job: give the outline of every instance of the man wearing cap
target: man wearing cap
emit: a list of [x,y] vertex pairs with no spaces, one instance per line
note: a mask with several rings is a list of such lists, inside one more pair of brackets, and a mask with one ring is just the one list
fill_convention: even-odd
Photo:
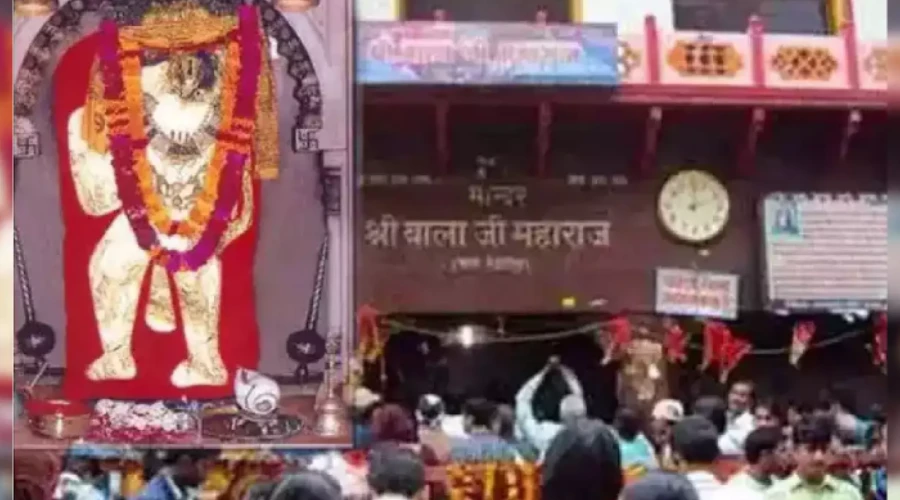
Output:
[[652,411],[651,416],[651,440],[656,450],[660,460],[661,465],[665,468],[671,468],[672,464],[671,445],[670,447],[672,427],[684,417],[684,407],[679,401],[672,399],[664,399],[657,402]]

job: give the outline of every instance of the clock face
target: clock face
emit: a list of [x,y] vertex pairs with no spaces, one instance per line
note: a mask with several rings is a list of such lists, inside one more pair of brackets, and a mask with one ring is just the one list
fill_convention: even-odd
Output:
[[720,235],[727,226],[730,208],[730,202],[728,192],[724,185],[711,174],[700,170],[684,170],[670,177],[663,186],[659,194],[658,203],[658,215],[664,228],[675,237],[682,241],[694,244],[704,243]]

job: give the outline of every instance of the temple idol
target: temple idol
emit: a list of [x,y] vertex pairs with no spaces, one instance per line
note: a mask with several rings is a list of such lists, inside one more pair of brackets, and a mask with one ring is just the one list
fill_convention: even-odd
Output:
[[[171,441],[255,439],[301,442],[314,431],[323,393],[331,398],[345,371],[346,327],[351,316],[341,305],[349,252],[341,236],[340,206],[346,151],[341,88],[325,90],[318,79],[339,80],[343,62],[329,59],[325,45],[344,33],[308,30],[317,16],[341,16],[340,7],[284,15],[267,3],[249,5],[228,0],[149,2],[72,1],[47,18],[22,18],[16,22],[39,26],[19,68],[16,90],[26,98],[16,110],[18,195],[26,199],[51,195],[60,215],[39,210],[16,227],[20,309],[17,314],[21,379],[30,385],[22,390],[23,422],[36,439],[75,439],[115,442],[141,427],[178,436]],[[36,241],[49,239],[59,244],[58,262],[44,264]],[[54,436],[52,419],[63,406],[68,431]],[[49,287],[61,290],[59,303],[40,299]],[[54,165],[58,184],[48,189],[46,178]],[[59,36],[64,27],[82,35],[70,40]],[[333,428],[326,439],[350,439]],[[35,65],[52,66],[42,80]],[[20,147],[29,141],[40,144],[37,149]],[[234,396],[251,392],[258,401]],[[39,174],[43,184],[32,188]]]

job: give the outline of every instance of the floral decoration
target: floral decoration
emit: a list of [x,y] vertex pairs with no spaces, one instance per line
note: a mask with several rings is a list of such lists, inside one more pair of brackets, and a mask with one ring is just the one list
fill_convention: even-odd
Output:
[[452,463],[446,467],[448,495],[450,500],[480,500],[484,499],[499,500],[536,500],[538,496],[539,468],[533,463],[518,463],[510,461],[500,462],[468,463]]
[[680,39],[667,54],[667,63],[683,77],[734,77],[744,66],[743,57],[731,43],[720,43],[704,40],[689,41]]
[[771,65],[778,73],[783,80],[790,81],[829,81],[838,68],[838,62],[827,48],[819,47],[795,46],[785,45],[779,47],[771,60]]
[[[110,149],[118,192],[126,214],[140,246],[150,253],[152,259],[171,272],[198,269],[212,257],[219,246],[239,198],[244,170],[251,160],[256,114],[256,96],[262,59],[258,17],[253,7],[244,6],[239,9],[237,30],[227,36],[225,73],[222,85],[221,119],[213,156],[206,175],[205,183],[187,220],[178,224],[172,221],[153,186],[152,173],[146,155],[147,142],[141,87],[141,49],[140,44],[121,36],[114,21],[104,21],[101,27],[100,57]],[[160,243],[159,234],[193,236],[194,245],[184,252],[165,248]]]

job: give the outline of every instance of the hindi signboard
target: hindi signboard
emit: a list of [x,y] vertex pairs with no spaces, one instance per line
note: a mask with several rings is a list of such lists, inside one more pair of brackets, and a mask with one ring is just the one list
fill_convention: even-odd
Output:
[[[493,182],[441,176],[430,183],[363,183],[361,202],[363,217],[357,232],[358,263],[356,285],[359,303],[369,303],[380,310],[413,313],[551,313],[565,310],[614,312],[627,311],[652,312],[655,308],[655,272],[658,267],[690,268],[698,257],[695,249],[670,241],[658,227],[653,206],[659,183],[649,180],[590,187],[556,179]],[[722,239],[720,250],[703,259],[704,267],[739,276],[754,268],[754,258],[736,249],[746,248],[746,238],[736,229]],[[744,220],[744,213],[736,212],[736,220]]]
[[681,269],[659,268],[656,275],[656,313],[666,314],[716,318],[733,320],[737,319],[739,307],[739,275]]
[[882,310],[887,307],[888,285],[888,200],[887,194],[772,193],[763,200],[767,302],[770,309],[809,311]]
[[523,23],[409,22],[363,22],[358,24],[357,45],[357,82],[367,84],[472,85],[588,85],[613,86],[618,84],[618,44],[615,25],[570,25]]

